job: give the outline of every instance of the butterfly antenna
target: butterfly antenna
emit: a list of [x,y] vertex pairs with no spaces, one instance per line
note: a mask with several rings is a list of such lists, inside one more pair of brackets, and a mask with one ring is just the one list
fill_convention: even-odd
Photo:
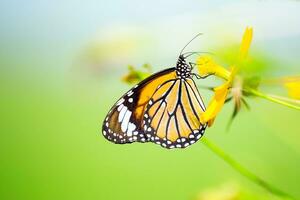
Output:
[[195,39],[199,36],[203,34],[204,33],[199,33],[191,39],[183,48],[180,53],[181,56],[183,51],[194,39]]
[[181,55],[185,55],[188,54],[188,55],[184,57],[187,58],[195,54],[199,55],[200,57],[201,54],[205,54],[214,55],[214,53],[202,51],[203,52],[199,51],[200,52],[186,52]]

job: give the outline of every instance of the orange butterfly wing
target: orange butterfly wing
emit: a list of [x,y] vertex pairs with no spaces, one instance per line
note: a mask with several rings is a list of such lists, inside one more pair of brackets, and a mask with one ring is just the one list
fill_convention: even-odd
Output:
[[200,123],[200,115],[205,111],[205,107],[198,90],[193,80],[190,78],[183,79],[177,78],[165,82],[155,91],[148,104],[144,115],[143,126],[147,139],[148,137],[153,142],[167,148],[184,148],[196,142],[203,134],[207,125]]
[[176,77],[175,68],[170,68],[157,73],[149,77],[138,84],[131,89],[124,95],[119,99],[111,109],[107,115],[104,121],[102,128],[102,133],[106,139],[112,142],[120,144],[127,143],[131,143],[136,141],[141,142],[145,142],[150,139],[146,137],[142,128],[142,123],[146,106],[159,85],[167,81]]

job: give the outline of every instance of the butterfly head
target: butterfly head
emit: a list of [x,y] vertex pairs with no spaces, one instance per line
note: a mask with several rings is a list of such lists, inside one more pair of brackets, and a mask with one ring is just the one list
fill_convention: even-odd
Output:
[[176,72],[177,76],[179,76],[181,78],[187,78],[191,76],[192,66],[185,61],[186,57],[183,57],[185,56],[181,54],[178,59],[176,66]]

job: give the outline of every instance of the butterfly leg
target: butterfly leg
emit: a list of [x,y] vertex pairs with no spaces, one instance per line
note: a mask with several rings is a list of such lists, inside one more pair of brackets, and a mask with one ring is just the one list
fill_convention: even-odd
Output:
[[198,64],[191,62],[189,62],[189,64],[193,70],[193,68]]
[[211,73],[204,76],[201,76],[195,73],[192,73],[193,77],[194,76],[198,79],[204,79],[212,75],[215,75],[215,73]]
[[[196,77],[198,79],[204,79],[212,75],[215,75],[215,73],[211,73],[204,76],[200,76],[199,74],[193,73],[191,74]],[[195,68],[196,63],[189,62],[189,64],[193,70],[194,66]]]

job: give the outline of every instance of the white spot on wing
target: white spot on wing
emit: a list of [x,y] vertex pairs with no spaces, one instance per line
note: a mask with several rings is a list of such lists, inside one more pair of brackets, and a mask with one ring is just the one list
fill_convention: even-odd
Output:
[[121,109],[123,108],[124,104],[120,104],[122,105],[118,106],[117,110],[120,112]]
[[131,96],[133,93],[133,91],[131,89],[127,94],[127,96]]
[[117,107],[118,106],[124,102],[124,98],[120,99],[117,103]]
[[131,104],[133,102],[133,98],[129,98],[128,100]]
[[[128,127],[127,134],[129,137],[132,136],[132,132],[136,129],[136,127],[133,123],[129,123]],[[130,112],[129,110],[128,112]]]
[[118,118],[118,122],[121,122],[124,117],[125,114],[127,110],[127,107],[126,106],[122,107],[122,108],[119,114]]
[[129,124],[130,117],[132,112],[128,110],[126,111],[128,112],[126,112],[121,125],[121,130],[124,132],[126,132],[127,128]]

